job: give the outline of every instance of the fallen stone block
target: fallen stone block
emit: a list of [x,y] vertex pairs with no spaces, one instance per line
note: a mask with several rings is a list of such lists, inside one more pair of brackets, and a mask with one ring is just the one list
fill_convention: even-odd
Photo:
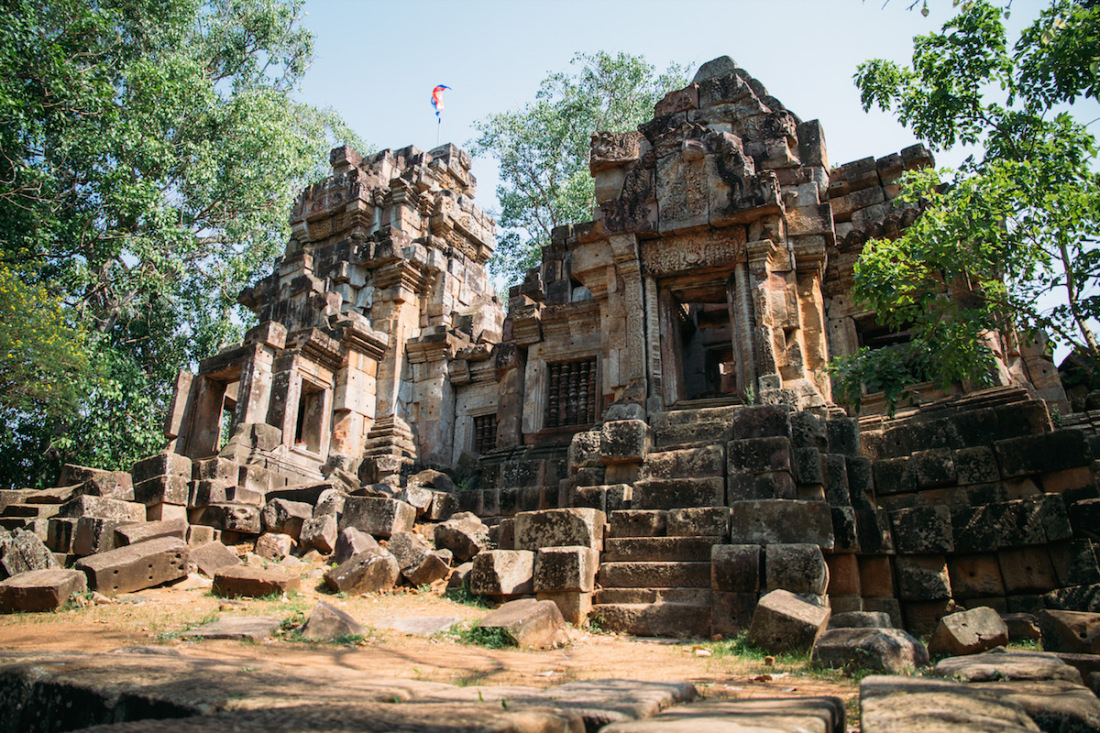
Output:
[[1019,680],[1062,680],[1082,685],[1082,677],[1079,671],[1054,654],[1042,652],[1007,652],[1000,648],[983,653],[959,657],[949,657],[936,664],[933,670],[934,676],[970,682],[1012,681]]
[[78,561],[74,567],[87,575],[89,588],[109,596],[141,590],[185,577],[187,573],[188,549],[183,541],[175,537],[162,537],[86,557]]
[[350,496],[345,499],[344,510],[339,522],[340,529],[353,527],[376,537],[387,538],[398,532],[411,531],[416,515],[415,509],[407,503],[385,498]]
[[399,491],[394,496],[395,499],[406,503],[413,507],[418,518],[426,516],[430,509],[433,498],[433,492],[428,489],[415,485],[409,485]]
[[449,550],[435,551],[420,535],[409,532],[400,532],[393,535],[388,542],[387,549],[396,559],[404,578],[414,587],[435,582],[449,576],[451,561],[453,556]]
[[161,537],[176,537],[180,539],[185,539],[188,526],[186,521],[182,519],[173,520],[123,524],[116,527],[115,532],[117,546],[124,546]]
[[165,452],[151,456],[136,462],[133,466],[131,472],[132,478],[135,485],[148,479],[159,476],[168,475],[180,476],[190,479],[192,475],[192,464],[191,459],[181,454]]
[[353,527],[347,527],[339,533],[331,560],[337,564],[341,564],[349,559],[366,551],[380,549],[378,542],[369,534]]
[[829,621],[828,628],[893,628],[894,625],[889,614],[881,611],[848,611],[850,612],[833,613]]
[[974,694],[973,686],[950,681],[916,677],[872,676],[863,680],[860,686],[861,733],[909,733],[913,731],[965,731],[1032,732],[1040,730],[1020,706],[1010,702]]
[[456,494],[442,491],[432,490],[432,502],[426,515],[428,520],[434,522],[439,522],[444,521],[450,518],[455,514],[459,512],[459,503]]
[[393,588],[400,575],[400,569],[396,559],[389,553],[379,548],[362,552],[350,558],[336,567],[326,571],[324,578],[327,585],[335,591],[353,594],[363,594],[389,591]]
[[133,501],[133,483],[131,475],[125,471],[109,471],[67,464],[62,467],[62,471],[58,481],[59,486],[80,485],[80,493],[88,495],[109,497],[127,501]]
[[478,554],[473,561],[473,566],[470,576],[470,589],[473,594],[500,597],[527,595],[534,593],[533,580],[535,552],[526,550],[490,550]]
[[518,513],[515,518],[515,545],[519,550],[532,551],[546,547],[565,546],[583,546],[602,550],[606,516],[603,511],[587,508],[564,508]]
[[762,649],[770,652],[809,651],[820,634],[826,628],[830,615],[830,609],[803,601],[789,591],[776,590],[762,596],[754,613],[748,636],[751,642]]
[[230,548],[218,541],[211,541],[190,548],[188,556],[189,564],[193,566],[201,573],[211,578],[220,570],[241,564],[239,557]]
[[1042,636],[1043,649],[1049,652],[1060,652],[1082,654],[1100,654],[1100,613],[1083,612],[1050,609],[1039,612],[1038,618]]
[[917,639],[901,629],[887,628],[829,628],[817,639],[812,651],[812,660],[827,667],[850,670],[869,670],[899,674],[925,667],[929,661],[929,650]]
[[1042,633],[1037,615],[1026,613],[1005,613],[1000,615],[1007,627],[1010,642],[1031,641],[1041,641]]
[[225,531],[239,532],[244,534],[259,535],[262,530],[259,507],[247,504],[231,503],[213,503],[202,509],[197,523],[213,527]]
[[116,545],[115,531],[119,525],[117,521],[88,517],[82,517],[77,520],[72,541],[72,554],[84,556],[115,549]]
[[149,478],[133,485],[134,501],[150,506],[164,503],[178,505],[187,505],[190,489],[190,477],[171,475],[163,475]]
[[67,603],[72,594],[84,591],[87,586],[85,575],[77,570],[69,570],[58,568],[34,570],[18,574],[0,582],[0,613],[53,611],[61,608]]
[[188,511],[186,506],[165,503],[161,503],[147,507],[146,516],[146,520],[150,522],[169,521],[187,521],[189,517]]
[[312,505],[286,499],[273,499],[265,504],[261,514],[261,521],[266,531],[281,533],[290,536],[295,539],[299,538],[304,523],[312,517],[314,508]]
[[318,602],[311,612],[301,631],[302,637],[316,641],[334,641],[351,636],[362,636],[366,634],[366,629],[349,614],[324,602]]
[[596,573],[599,566],[599,553],[594,548],[577,546],[578,547],[550,547],[539,550],[535,558],[534,569],[534,591],[539,592],[550,592],[573,591],[590,593],[594,588]]
[[298,577],[278,568],[260,568],[241,565],[220,570],[215,573],[212,591],[215,595],[227,598],[246,597],[256,598],[283,594],[289,591],[297,590],[300,581]]
[[434,539],[436,547],[440,549],[449,549],[453,554],[456,562],[463,563],[469,561],[480,552],[489,548],[489,530],[477,516],[468,512],[462,512],[454,515],[434,527]]
[[290,535],[272,532],[267,532],[258,538],[255,545],[255,554],[266,559],[278,562],[291,555],[294,547],[294,540]]
[[323,514],[312,517],[304,522],[300,532],[299,541],[303,550],[315,549],[324,556],[333,553],[336,547],[338,532],[338,522],[336,514]]
[[1007,644],[1009,640],[1008,629],[998,613],[991,608],[979,607],[948,615],[941,619],[928,645],[928,652],[935,656],[959,656],[975,654]]
[[391,536],[387,544],[387,549],[397,560],[403,574],[408,570],[416,568],[431,551],[432,547],[419,535],[411,532],[398,532]]
[[449,550],[432,550],[424,556],[416,566],[402,572],[412,586],[417,587],[424,585],[430,585],[440,580],[446,579],[450,575],[453,557]]
[[829,581],[829,571],[820,547],[812,544],[769,544],[765,549],[765,591],[781,589],[797,593],[823,595],[826,591]]
[[143,504],[104,497],[80,495],[63,504],[58,511],[56,517],[64,518],[94,517],[113,520],[117,522],[146,522],[146,508]]
[[466,562],[455,567],[448,578],[447,591],[469,589],[469,575],[473,567],[473,562]]
[[541,601],[534,599],[519,599],[504,604],[480,619],[477,624],[478,628],[486,630],[498,630],[507,636],[517,646],[535,648],[549,648],[566,642],[565,621],[556,604],[551,601]]

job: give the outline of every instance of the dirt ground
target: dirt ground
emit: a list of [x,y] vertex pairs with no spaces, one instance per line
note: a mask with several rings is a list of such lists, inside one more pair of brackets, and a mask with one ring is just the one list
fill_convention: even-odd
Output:
[[[357,671],[373,675],[465,685],[518,685],[545,687],[575,680],[610,678],[693,682],[704,697],[742,698],[835,695],[845,700],[850,716],[855,716],[858,684],[837,672],[810,670],[805,661],[781,657],[771,663],[757,655],[739,655],[728,641],[645,639],[584,629],[571,629],[571,644],[550,650],[488,649],[462,642],[458,634],[446,633],[424,638],[383,628],[385,619],[415,617],[459,617],[467,626],[490,609],[445,598],[440,587],[426,593],[408,589],[370,596],[342,597],[325,592],[320,566],[304,565],[301,591],[276,599],[226,601],[210,594],[209,581],[195,576],[177,584],[118,597],[113,602],[76,604],[55,613],[0,616],[0,649],[104,652],[123,646],[167,646],[187,655],[241,660],[242,666],[255,659],[296,667]],[[346,611],[370,630],[362,639],[349,644],[318,644],[295,640],[293,630],[321,600]],[[288,633],[259,643],[186,639],[183,634],[197,624],[231,616],[266,616],[284,620]]]

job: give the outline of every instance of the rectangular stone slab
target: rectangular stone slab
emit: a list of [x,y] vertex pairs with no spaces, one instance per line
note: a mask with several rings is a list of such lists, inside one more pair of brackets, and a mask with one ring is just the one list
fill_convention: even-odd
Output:
[[83,558],[74,567],[86,574],[90,588],[109,596],[141,590],[183,577],[187,574],[187,545],[177,537],[162,537]]
[[85,590],[86,582],[84,575],[78,571],[58,568],[51,568],[42,570],[34,570],[14,576],[0,583],[0,613],[53,611],[64,605],[72,594]]

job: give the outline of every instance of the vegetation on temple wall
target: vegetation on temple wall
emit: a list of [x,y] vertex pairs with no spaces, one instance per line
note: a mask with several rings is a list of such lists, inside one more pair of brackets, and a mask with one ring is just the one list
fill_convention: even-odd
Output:
[[855,269],[855,296],[877,313],[881,324],[914,333],[912,342],[875,351],[865,350],[833,361],[835,398],[859,405],[861,388],[884,390],[890,409],[905,396],[908,383],[929,379],[944,387],[954,382],[992,384],[994,363],[987,334],[1000,331],[1009,339],[1029,339],[1042,332],[1096,360],[1100,347],[1090,325],[1100,314],[1100,176],[1096,169],[1096,140],[1065,108],[1079,98],[1097,100],[1100,89],[1100,1],[1054,0],[1010,45],[1004,23],[1010,11],[985,0],[960,3],[958,13],[937,33],[916,37],[911,67],[880,60],[865,61],[855,75],[865,109],[875,106],[892,113],[933,149],[944,150],[960,143],[979,147],[957,170],[925,171],[908,174],[902,199],[925,209],[923,215],[897,239],[869,240]]
[[0,305],[0,380],[0,487],[49,483],[62,460],[118,468],[162,447],[161,416],[177,370],[236,340],[247,319],[235,303],[238,291],[281,250],[287,235],[286,214],[299,187],[323,174],[328,148],[342,141],[359,143],[333,113],[300,104],[291,95],[311,59],[312,38],[300,25],[301,3],[294,0],[70,0],[5,0],[0,35]]
[[539,264],[541,248],[549,243],[551,230],[556,226],[590,220],[595,202],[593,180],[589,172],[588,159],[591,136],[598,131],[619,132],[631,130],[652,118],[654,105],[670,91],[687,85],[687,69],[673,64],[661,75],[639,55],[598,53],[575,55],[571,62],[576,71],[550,73],[541,83],[534,102],[519,109],[493,114],[475,123],[480,136],[467,144],[474,155],[495,157],[499,161],[500,183],[497,189],[500,231],[495,256],[489,263],[490,273],[510,284],[521,281],[527,269]]

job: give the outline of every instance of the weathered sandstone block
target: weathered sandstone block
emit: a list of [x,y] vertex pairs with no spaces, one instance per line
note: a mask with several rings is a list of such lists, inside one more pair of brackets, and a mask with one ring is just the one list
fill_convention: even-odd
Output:
[[109,596],[132,592],[182,578],[187,574],[188,549],[183,541],[175,537],[162,537],[83,558],[74,567],[87,575],[89,588]]
[[810,651],[821,632],[826,628],[830,615],[830,609],[802,601],[796,595],[784,590],[775,590],[763,596],[756,609],[748,634],[749,639],[757,646],[769,652]]
[[500,597],[526,595],[534,592],[533,581],[535,552],[526,550],[490,550],[478,554],[474,559],[470,579],[471,592],[477,595],[486,595]]
[[0,613],[54,611],[65,605],[72,594],[86,590],[86,577],[81,571],[56,568],[24,572],[0,582]]

